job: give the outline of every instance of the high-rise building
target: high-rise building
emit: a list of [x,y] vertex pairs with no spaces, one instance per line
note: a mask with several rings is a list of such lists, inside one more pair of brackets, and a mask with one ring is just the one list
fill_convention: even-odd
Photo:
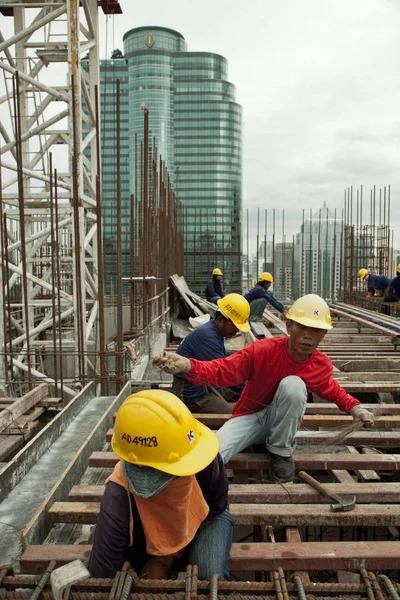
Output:
[[292,280],[292,295],[295,300],[304,294],[313,293],[318,294],[328,300],[336,299],[340,293],[341,264],[343,263],[342,248],[342,221],[324,203],[322,208],[312,214],[310,219],[303,222],[300,232],[295,237],[294,254],[293,258],[294,270]]
[[[124,82],[121,86],[122,110],[121,118],[124,145],[121,149],[123,215],[129,215],[129,195],[142,190],[141,181],[135,181],[134,151],[143,139],[143,107],[148,108],[150,141],[154,138],[171,177],[171,182],[178,200],[182,203],[185,229],[185,276],[192,290],[202,293],[213,268],[217,266],[223,270],[225,288],[238,290],[241,286],[241,248],[242,176],[242,108],[235,100],[235,86],[228,81],[227,60],[218,54],[203,52],[188,52],[185,40],[180,33],[163,27],[138,27],[124,34],[124,59],[102,61],[101,68],[104,233],[106,258],[110,257],[106,283],[115,279],[115,270],[112,266],[112,253],[115,246],[113,227],[115,199],[115,177],[116,163],[112,150],[115,146],[115,86],[111,83],[119,77]],[[129,217],[123,220],[123,244],[127,256],[126,267],[128,270],[129,242]]]

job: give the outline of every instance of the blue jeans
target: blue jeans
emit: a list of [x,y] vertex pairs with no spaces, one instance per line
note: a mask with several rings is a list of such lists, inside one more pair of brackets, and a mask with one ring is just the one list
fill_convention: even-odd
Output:
[[220,440],[220,453],[225,464],[236,454],[248,446],[255,444],[265,443],[266,449],[273,454],[289,458],[293,453],[296,446],[295,437],[306,409],[307,391],[304,383],[298,376],[288,376],[282,379],[271,403],[261,410],[257,412],[233,418],[226,422],[216,433]]
[[217,304],[217,300],[221,299],[221,296],[217,295],[215,296],[213,296],[209,301],[209,302]]
[[227,508],[224,512],[219,515],[209,524],[200,529],[193,540],[188,547],[187,556],[187,564],[198,565],[200,580],[209,580],[213,574],[218,573],[224,580],[228,580],[229,572],[228,563],[232,540],[234,525],[235,521]]

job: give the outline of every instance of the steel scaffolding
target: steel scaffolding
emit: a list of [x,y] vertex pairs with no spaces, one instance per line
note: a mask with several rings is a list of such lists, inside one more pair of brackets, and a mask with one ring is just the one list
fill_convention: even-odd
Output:
[[[90,359],[89,347],[97,356],[99,331],[98,243],[101,233],[98,226],[98,214],[100,206],[100,178],[98,89],[99,77],[98,0],[0,0],[0,12],[3,16],[3,31],[14,29],[8,37],[0,30],[1,108],[0,138],[1,148],[1,272],[0,312],[4,320],[4,327],[0,327],[0,348],[4,355],[0,363],[0,386],[4,389],[16,383],[31,387],[39,380],[48,381],[68,397],[77,391],[64,384],[60,376],[63,351],[68,347],[72,349],[73,375],[70,380],[82,384],[97,371],[96,358]],[[53,355],[54,378],[48,377],[39,348]],[[120,12],[118,3],[111,0],[101,3],[104,12]],[[89,71],[80,68],[83,56],[89,61]],[[85,148],[89,150],[90,159],[84,155]]]

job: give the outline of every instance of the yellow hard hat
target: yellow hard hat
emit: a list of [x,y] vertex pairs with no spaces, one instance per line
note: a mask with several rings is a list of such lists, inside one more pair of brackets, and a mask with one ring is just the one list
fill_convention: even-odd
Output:
[[286,313],[286,318],[299,323],[305,326],[310,327],[327,330],[332,329],[330,311],[326,302],[319,296],[315,294],[308,294],[296,300]]
[[222,271],[218,268],[215,268],[212,272],[213,277],[214,275],[218,275],[223,276],[223,275]]
[[359,277],[362,279],[364,279],[365,275],[367,275],[368,271],[367,269],[363,268],[362,267],[359,271]]
[[259,277],[259,281],[265,281],[273,283],[273,279],[272,275],[268,272],[262,272]]
[[396,269],[397,273],[400,273],[400,264],[398,264]]
[[130,463],[154,468],[166,473],[177,476],[185,476],[194,474],[202,470],[209,465],[218,453],[220,444],[218,438],[213,431],[195,419],[184,403],[176,396],[170,392],[159,390],[143,390],[132,395],[127,398],[117,412],[111,444],[114,452],[122,459]]
[[220,310],[224,315],[226,317],[231,320],[236,327],[241,331],[246,332],[250,331],[250,326],[248,322],[250,315],[250,306],[247,300],[241,295],[237,293],[231,293],[216,301]]

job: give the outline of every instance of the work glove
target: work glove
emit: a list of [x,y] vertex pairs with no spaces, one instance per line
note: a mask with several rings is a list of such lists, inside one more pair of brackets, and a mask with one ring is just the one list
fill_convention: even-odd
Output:
[[350,413],[352,416],[355,422],[363,421],[364,426],[368,427],[374,425],[375,418],[372,412],[367,409],[362,407],[361,405],[357,405],[351,409]]
[[164,352],[163,356],[155,357],[153,360],[153,365],[158,367],[165,372],[170,374],[185,373],[191,371],[191,364],[189,359],[172,352]]

